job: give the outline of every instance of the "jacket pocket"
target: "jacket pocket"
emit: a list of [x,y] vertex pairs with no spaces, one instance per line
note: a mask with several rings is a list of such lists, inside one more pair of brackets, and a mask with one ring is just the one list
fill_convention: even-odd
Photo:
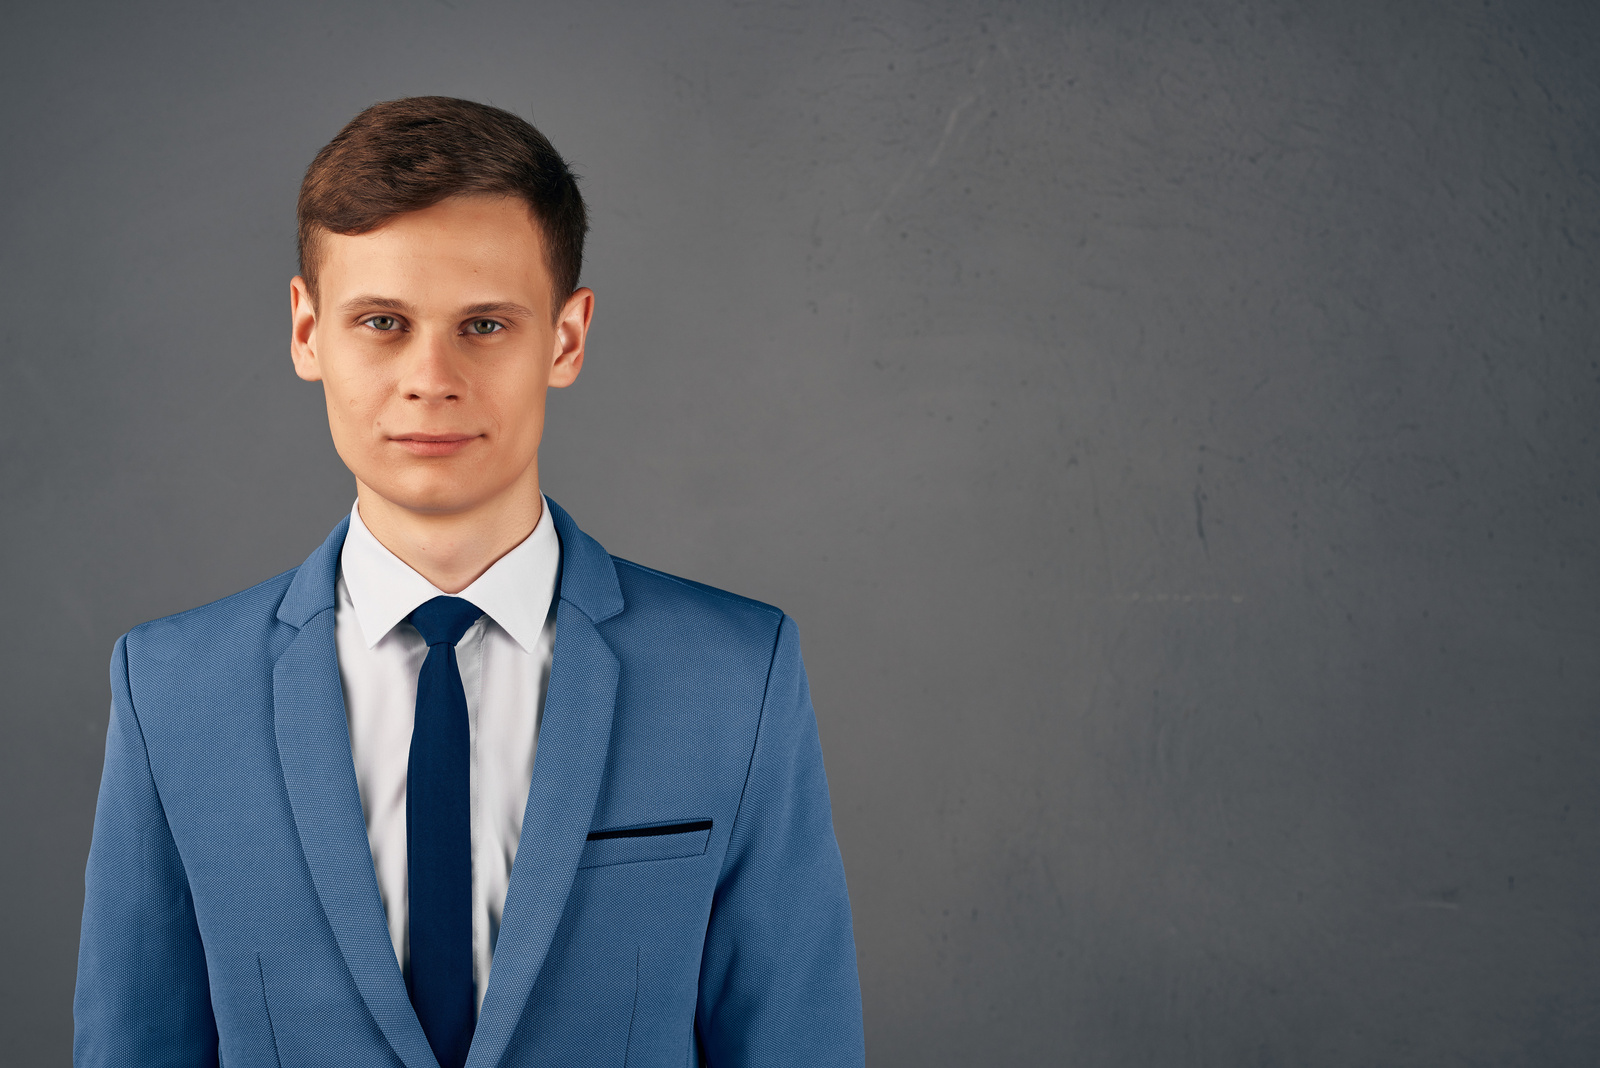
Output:
[[706,819],[640,827],[610,829],[590,832],[578,867],[583,868],[696,856],[705,854],[713,821]]
[[[265,1013],[268,1036],[271,1041],[272,1063],[282,1068],[281,1056],[278,1051],[276,1034],[272,1023],[270,1002],[268,998],[266,987],[265,967],[259,952],[256,954],[257,976],[260,983],[260,990],[262,998],[262,1007]],[[219,1068],[224,1068],[221,1049],[219,1045]]]
[[300,946],[257,952],[257,965],[264,998],[273,1057],[280,1068],[308,1068],[335,1064],[343,1068],[373,1068],[394,1063],[390,1046],[341,959],[334,961],[323,955],[296,951]]

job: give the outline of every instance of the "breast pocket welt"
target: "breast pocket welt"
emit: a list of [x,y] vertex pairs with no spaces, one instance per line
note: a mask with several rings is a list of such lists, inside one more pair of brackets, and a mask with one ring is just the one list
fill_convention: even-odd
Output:
[[706,852],[713,823],[709,818],[652,825],[595,830],[588,834],[579,867],[586,868],[699,856]]

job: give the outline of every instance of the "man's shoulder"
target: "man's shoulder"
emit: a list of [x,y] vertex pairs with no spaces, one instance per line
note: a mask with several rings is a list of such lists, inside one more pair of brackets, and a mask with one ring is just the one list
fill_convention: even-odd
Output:
[[613,561],[626,608],[618,619],[654,636],[686,642],[701,647],[731,645],[770,652],[785,613],[773,605],[613,556]]
[[774,623],[782,619],[784,612],[775,606],[703,583],[667,573],[620,557],[611,556],[626,598],[636,598],[686,608],[724,612],[770,620]]
[[220,652],[248,653],[261,647],[263,640],[280,626],[276,613],[299,568],[294,568],[246,589],[201,606],[143,623],[130,630],[124,640],[128,658],[140,662],[164,662],[212,659]]

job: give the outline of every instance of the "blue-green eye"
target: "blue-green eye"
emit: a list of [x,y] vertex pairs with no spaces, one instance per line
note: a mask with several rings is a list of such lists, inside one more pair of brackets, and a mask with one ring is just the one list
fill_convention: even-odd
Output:
[[473,334],[484,335],[496,333],[504,329],[503,324],[493,320],[481,319],[470,322],[469,329]]
[[363,324],[380,331],[387,332],[398,329],[399,324],[397,318],[387,315],[378,315],[370,317]]

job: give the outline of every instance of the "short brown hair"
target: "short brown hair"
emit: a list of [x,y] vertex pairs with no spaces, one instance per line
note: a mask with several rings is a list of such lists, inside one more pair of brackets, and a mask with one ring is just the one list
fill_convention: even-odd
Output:
[[587,226],[586,208],[569,165],[538,130],[518,116],[492,106],[449,97],[423,95],[374,104],[355,116],[316,156],[306,171],[297,204],[299,269],[315,299],[320,236],[323,231],[345,235],[368,233],[400,214],[426,208],[454,195],[479,193],[515,196],[525,200],[541,230],[552,284],[553,316],[577,287]]

